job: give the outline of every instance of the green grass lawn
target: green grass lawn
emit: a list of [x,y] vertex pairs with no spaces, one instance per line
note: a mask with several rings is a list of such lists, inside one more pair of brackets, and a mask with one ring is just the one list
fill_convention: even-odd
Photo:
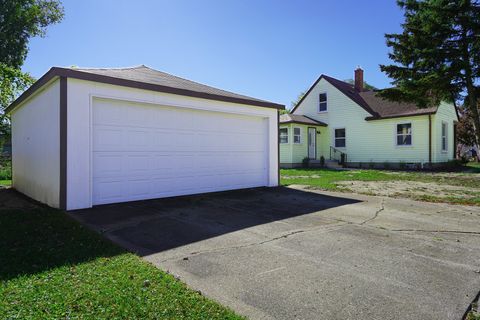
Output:
[[10,186],[11,184],[11,180],[0,180],[0,186]]
[[243,319],[229,310],[195,292],[173,277],[134,255],[105,240],[101,236],[86,229],[63,213],[53,209],[34,209],[12,210],[5,209],[0,210],[0,314],[2,319]]
[[[480,205],[480,166],[474,164],[466,168],[463,172],[448,173],[434,172],[412,172],[402,171],[368,170],[363,169],[339,171],[313,168],[309,169],[281,169],[281,183],[284,185],[302,185],[323,190],[336,191],[356,191],[341,183],[346,181],[383,182],[403,182],[408,185],[411,182],[426,183],[444,188],[442,197],[433,191],[423,190],[421,193],[412,191],[415,187],[413,183],[408,186],[407,190],[397,192],[395,196],[412,198],[418,200],[433,202],[443,202],[455,204]],[[358,193],[377,195],[373,189],[369,191],[364,190]],[[425,185],[421,185],[418,189],[425,189]],[[453,190],[456,188],[461,188],[464,190]]]

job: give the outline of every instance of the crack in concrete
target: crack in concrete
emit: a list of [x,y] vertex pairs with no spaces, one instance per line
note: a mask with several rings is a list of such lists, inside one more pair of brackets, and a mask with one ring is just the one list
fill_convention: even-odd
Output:
[[381,204],[381,208],[377,210],[374,214],[374,216],[358,224],[359,225],[363,225],[367,223],[372,221],[378,217],[379,213],[385,210],[385,198],[382,198]]
[[194,251],[189,253],[172,257],[159,261],[159,263],[167,262],[168,261],[175,260],[183,258],[183,259],[206,253],[220,252],[225,250],[240,249],[245,248],[262,245],[264,244],[273,242],[281,239],[285,239],[291,236],[303,233],[316,231],[319,230],[324,229],[328,231],[336,229],[337,227],[341,227],[346,225],[349,223],[345,223],[341,224],[336,224],[331,227],[333,228],[328,228],[330,225],[325,226],[325,225],[319,227],[307,229],[302,229],[289,232],[276,237],[271,238],[258,242],[249,243],[241,245],[224,247],[198,251]]
[[463,234],[467,234],[480,235],[480,232],[475,231],[471,231],[451,230],[434,230],[416,229],[386,229],[387,231],[398,232],[417,232],[436,233],[448,233]]

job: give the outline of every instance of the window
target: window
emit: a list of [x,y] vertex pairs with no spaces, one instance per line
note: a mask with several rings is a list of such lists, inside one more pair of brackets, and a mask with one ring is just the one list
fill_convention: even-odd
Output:
[[320,93],[319,96],[319,112],[323,112],[327,111],[327,94],[325,93]]
[[403,124],[397,124],[396,139],[397,146],[411,146],[412,144],[412,128],[411,123],[407,123]]
[[344,148],[346,145],[346,133],[345,128],[341,128],[343,129],[335,129],[334,133],[335,135],[335,147],[340,148]]
[[301,128],[296,127],[294,128],[293,129],[293,143],[298,144],[302,143],[301,142]]
[[448,123],[444,122],[442,122],[441,133],[441,137],[442,151],[447,151],[448,149],[448,140],[447,136],[448,132]]
[[285,144],[288,143],[288,128],[281,128],[280,131],[280,137],[279,139],[281,144]]

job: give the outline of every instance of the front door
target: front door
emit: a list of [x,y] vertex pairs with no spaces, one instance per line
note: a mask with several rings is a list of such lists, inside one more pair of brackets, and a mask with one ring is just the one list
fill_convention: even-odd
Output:
[[316,128],[308,128],[308,158],[311,159],[316,159]]

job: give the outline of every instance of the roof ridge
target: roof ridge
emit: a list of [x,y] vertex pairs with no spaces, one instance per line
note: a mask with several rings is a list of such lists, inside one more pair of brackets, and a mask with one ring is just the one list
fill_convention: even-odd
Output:
[[[143,64],[139,65],[138,65],[127,67],[107,67],[109,68],[103,67],[75,67],[77,66],[71,67],[67,67],[66,68],[76,70],[121,70],[136,69],[144,67],[144,68],[148,68],[154,70],[155,70]],[[65,68],[65,67],[59,67],[61,68]]]

